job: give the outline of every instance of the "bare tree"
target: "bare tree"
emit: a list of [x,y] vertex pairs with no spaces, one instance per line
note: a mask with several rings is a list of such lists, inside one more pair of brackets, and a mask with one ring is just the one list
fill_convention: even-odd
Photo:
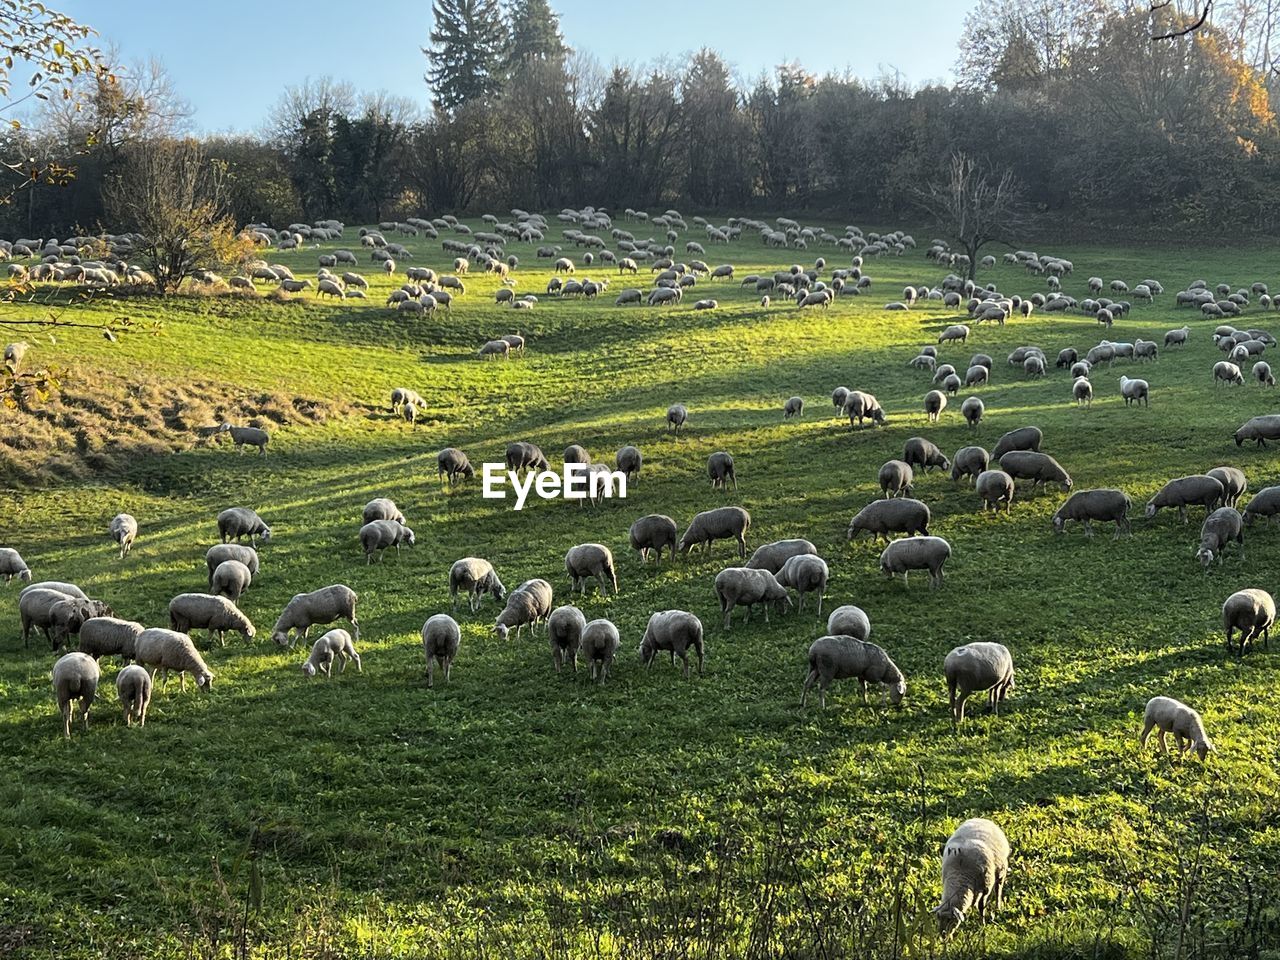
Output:
[[961,246],[969,258],[968,277],[975,278],[981,248],[992,242],[1013,243],[1018,230],[1025,224],[1025,213],[1019,184],[1010,169],[998,174],[964,153],[955,153],[951,158],[945,178],[918,192],[919,202],[928,215]]
[[[1170,26],[1154,28],[1163,32],[1152,34],[1152,41],[1176,39],[1194,33],[1206,25],[1212,9],[1214,0],[1198,0],[1203,5],[1192,8],[1191,14],[1183,14],[1173,0],[1151,0],[1150,11],[1153,16],[1166,12],[1174,15]],[[1199,10],[1197,16],[1195,10]]]

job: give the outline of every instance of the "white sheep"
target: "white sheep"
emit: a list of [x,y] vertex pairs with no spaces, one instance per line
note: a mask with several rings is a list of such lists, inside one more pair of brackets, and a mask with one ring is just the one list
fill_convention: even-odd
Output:
[[302,666],[303,673],[309,677],[314,677],[318,671],[323,672],[328,678],[332,679],[332,668],[335,658],[339,663],[339,673],[344,673],[348,661],[354,661],[358,672],[362,672],[362,662],[349,633],[343,629],[337,628],[328,631],[313,644],[309,656]]
[[116,688],[126,726],[131,726],[132,720],[136,717],[141,728],[145,726],[146,713],[152,696],[153,684],[151,675],[141,666],[134,664],[122,668],[116,677]]
[[1161,752],[1168,754],[1166,735],[1172,731],[1179,751],[1183,753],[1194,747],[1198,757],[1203,761],[1215,748],[1205,732],[1202,718],[1196,710],[1173,698],[1158,696],[1149,700],[1144,711],[1144,724],[1139,743],[1144,747],[1152,730],[1158,730],[1158,741]]
[[80,712],[85,732],[88,730],[89,714],[96,692],[100,677],[100,673],[97,661],[82,652],[72,652],[63,656],[55,663],[52,673],[52,684],[63,722],[64,738],[70,739],[72,702],[80,700]]
[[1010,846],[1006,836],[999,826],[987,819],[973,818],[964,822],[953,832],[943,850],[941,867],[943,887],[941,903],[932,912],[938,918],[939,932],[945,936],[963,922],[970,910],[976,908],[980,917],[985,919],[988,907],[994,912],[999,910],[1002,900],[1002,891],[1008,875]]

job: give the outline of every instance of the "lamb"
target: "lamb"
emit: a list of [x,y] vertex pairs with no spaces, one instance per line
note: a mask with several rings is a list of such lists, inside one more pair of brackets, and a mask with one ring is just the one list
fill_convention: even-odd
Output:
[[1090,380],[1086,377],[1079,377],[1073,382],[1072,391],[1072,396],[1078,406],[1084,406],[1091,407],[1093,395],[1093,388]]
[[85,620],[79,632],[79,651],[96,659],[107,655],[120,656],[124,661],[134,660],[136,639],[144,629],[142,624],[106,616],[99,616]]
[[924,400],[924,407],[929,423],[937,423],[941,413],[946,407],[947,403],[946,395],[941,391],[933,390],[926,394]]
[[462,479],[471,479],[474,475],[474,470],[467,457],[463,452],[455,448],[450,447],[442,450],[437,454],[438,476],[442,483],[454,483]]
[[615,455],[615,463],[617,470],[625,475],[629,481],[633,474],[638,474],[644,461],[641,452],[636,446],[627,445],[620,448]]
[[399,557],[401,545],[406,544],[411,547],[415,546],[416,538],[412,529],[393,520],[376,520],[365,524],[360,528],[359,538],[366,557],[366,564],[372,564],[376,552],[380,560],[384,559],[386,549],[394,546]]
[[1196,710],[1171,697],[1157,696],[1147,702],[1144,712],[1144,724],[1139,743],[1144,747],[1153,728],[1158,731],[1158,741],[1161,752],[1168,754],[1166,735],[1171,731],[1174,735],[1176,745],[1180,753],[1187,753],[1192,747],[1201,761],[1205,760],[1208,754],[1215,749],[1205,730],[1202,718]]
[[1222,383],[1229,385],[1243,385],[1245,379],[1238,365],[1228,361],[1220,361],[1215,363],[1212,372],[1213,380],[1215,386]]
[[485,559],[473,557],[458,559],[451,567],[449,574],[449,589],[453,612],[457,612],[459,591],[467,593],[469,607],[472,613],[477,612],[484,594],[489,593],[496,601],[503,602],[506,596],[506,591],[491,563]]
[[975,490],[982,500],[984,514],[989,508],[998,512],[999,504],[1004,503],[1007,513],[1011,511],[1012,504],[1015,494],[1014,478],[1002,470],[985,470],[975,480]]
[[1237,468],[1226,466],[1220,466],[1207,471],[1205,475],[1216,478],[1223,484],[1224,490],[1223,506],[1235,507],[1239,498],[1247,491],[1247,479],[1242,471]]
[[932,518],[929,507],[919,499],[903,498],[875,500],[863,508],[852,518],[847,531],[848,539],[853,540],[863,531],[871,533],[873,540],[888,539],[890,533],[929,536],[928,526]]
[[132,726],[132,721],[136,716],[140,727],[145,727],[146,713],[151,699],[153,686],[151,675],[140,665],[134,664],[125,667],[117,674],[116,683],[117,693],[126,726]]
[[867,688],[869,683],[883,684],[885,697],[895,706],[900,706],[906,691],[905,678],[885,650],[877,645],[850,635],[828,635],[815,640],[810,646],[808,652],[809,671],[802,691],[801,707],[806,706],[808,693],[814,684],[818,683],[820,708],[825,709],[825,693],[833,680],[855,678],[859,680],[863,705],[867,704]]
[[707,462],[707,470],[712,489],[718,488],[727,491],[730,481],[735,491],[737,490],[736,473],[733,457],[726,452],[720,451],[710,455]]
[[587,623],[585,617],[579,609],[566,604],[553,610],[547,619],[547,630],[553,663],[559,675],[565,662],[571,662],[576,672],[582,632]]
[[167,683],[169,670],[176,671],[180,674],[181,689],[185,691],[186,674],[191,672],[198,689],[210,691],[214,675],[203,660],[189,636],[185,634],[162,628],[149,628],[140,633],[135,642],[135,658],[139,664],[154,667],[162,671],[162,680]]
[[1232,638],[1235,631],[1240,631],[1238,656],[1242,657],[1248,647],[1261,635],[1265,647],[1269,649],[1269,631],[1276,618],[1276,606],[1273,598],[1268,592],[1258,589],[1244,589],[1232,594],[1224,603],[1222,609],[1223,624],[1228,652],[1232,649]]
[[291,634],[296,630],[298,639],[306,640],[311,626],[319,624],[328,624],[340,619],[349,622],[356,640],[360,637],[359,625],[356,615],[357,594],[346,585],[335,584],[308,593],[296,594],[287,604],[273,627],[272,640],[281,647],[292,646]]
[[10,584],[15,577],[25,583],[31,583],[32,575],[30,569],[17,550],[10,548],[0,548],[0,576],[3,576],[6,584]]
[[24,648],[28,646],[30,629],[33,625],[43,632],[52,649],[56,650],[68,642],[69,637],[78,634],[84,622],[95,616],[109,615],[113,612],[105,604],[73,596],[55,589],[37,585],[23,589],[19,597],[19,611]]
[[817,549],[810,541],[803,539],[788,539],[762,545],[755,550],[745,566],[750,569],[765,569],[776,576],[787,561],[796,556],[817,556]]
[[951,554],[951,546],[941,537],[928,536],[924,537],[910,537],[892,541],[881,554],[879,565],[882,575],[891,579],[901,573],[906,585],[909,571],[913,569],[925,569],[929,571],[931,587],[937,589],[943,585],[943,566]]
[[69,740],[71,735],[72,701],[80,701],[80,712],[85,732],[88,731],[89,712],[95,697],[100,677],[100,671],[96,660],[80,652],[72,652],[61,657],[54,665],[52,673],[52,684],[63,722],[64,738]]
[[746,606],[747,612],[744,622],[749,622],[751,609],[758,604],[764,604],[765,622],[769,623],[769,606],[775,603],[792,605],[787,590],[768,570],[731,567],[721,571],[715,578],[715,590],[724,618],[724,629],[729,629],[731,622],[731,612],[735,606]]
[[250,537],[251,545],[256,549],[258,536],[265,543],[269,542],[272,534],[271,528],[252,509],[244,507],[232,507],[218,513],[217,522],[221,542],[226,543],[232,541],[239,542],[244,535]]
[[1051,482],[1060,484],[1064,492],[1070,491],[1073,485],[1071,477],[1054,458],[1046,454],[1033,451],[1012,451],[999,458],[998,462],[1001,469],[1015,479],[1031,480],[1033,492]]
[[1181,519],[1184,524],[1188,522],[1187,507],[1193,505],[1203,505],[1207,514],[1223,504],[1226,494],[1221,481],[1216,478],[1202,474],[1178,478],[1167,482],[1147,504],[1145,510],[1145,516],[1148,520],[1153,518],[1161,508],[1177,508]]
[[911,496],[914,491],[913,483],[914,479],[914,473],[910,464],[902,460],[893,459],[883,464],[878,473],[878,480],[880,487],[886,498],[891,498],[899,496]]
[[1068,499],[1053,515],[1052,522],[1055,533],[1064,533],[1067,521],[1077,521],[1082,524],[1086,537],[1093,537],[1092,522],[1115,522],[1116,528],[1113,539],[1117,540],[1123,535],[1132,535],[1132,529],[1127,514],[1132,505],[1130,497],[1121,490],[1104,488],[1074,492]]
[[989,467],[990,456],[984,448],[977,446],[966,446],[957,451],[954,458],[950,477],[954,481],[970,477],[974,479]]
[[659,651],[668,651],[673,665],[677,655],[683,662],[682,676],[687,679],[690,675],[689,650],[695,651],[697,658],[697,672],[700,677],[703,673],[705,649],[704,644],[704,629],[701,620],[693,614],[682,610],[666,610],[653,613],[648,622],[639,649],[640,662],[650,669]]
[[253,427],[239,427],[223,422],[219,428],[219,433],[229,433],[235,447],[243,454],[245,446],[255,446],[259,451],[259,455],[265,455],[266,447],[270,440],[270,436],[266,430]]
[[716,540],[736,539],[740,558],[746,558],[746,535],[750,527],[751,520],[749,512],[742,507],[728,506],[697,513],[681,537],[678,547],[681,555],[687,555],[694,545],[704,544],[704,555],[709,555],[712,542]]
[[108,531],[115,542],[119,545],[120,551],[119,556],[123,560],[129,552],[138,532],[138,527],[136,519],[127,513],[122,513],[115,516],[110,522]]
[[309,677],[314,677],[318,671],[323,672],[327,678],[332,679],[332,669],[335,658],[339,664],[339,672],[343,674],[348,661],[354,661],[358,671],[362,671],[361,659],[355,648],[350,634],[341,628],[328,631],[314,642],[308,657],[302,666],[303,673]]
[[1127,407],[1132,404],[1139,404],[1149,406],[1149,385],[1146,380],[1121,377],[1119,381],[1122,396]]
[[642,561],[646,561],[651,551],[660,563],[663,548],[670,548],[671,560],[675,558],[678,534],[677,526],[674,520],[665,515],[654,514],[640,518],[632,524],[629,530],[629,537],[632,548],[640,552]]
[[784,419],[801,416],[803,413],[804,401],[802,397],[796,396],[792,396],[784,403],[783,413]]
[[686,407],[682,404],[677,403],[670,406],[667,411],[666,420],[668,431],[674,431],[678,434],[686,422],[688,417],[688,413]]
[[985,405],[981,399],[975,396],[970,396],[964,401],[961,407],[962,416],[971,429],[976,430],[985,413]]
[[516,627],[517,638],[524,625],[530,625],[533,629],[540,620],[547,618],[551,611],[553,592],[549,583],[539,578],[524,582],[508,594],[505,607],[498,615],[494,629],[496,635],[501,639],[507,639],[510,627]]
[[239,632],[248,641],[256,635],[255,628],[248,618],[227,598],[208,594],[184,593],[174,597],[169,604],[170,629],[187,635],[194,629],[208,629],[211,638],[216,631],[220,644],[225,645],[225,635],[227,631]]
[[1244,515],[1245,525],[1250,526],[1259,518],[1265,518],[1269,520],[1280,512],[1280,486],[1270,486],[1263,489],[1253,496],[1245,508]]
[[1266,447],[1266,440],[1280,440],[1280,414],[1268,414],[1254,417],[1244,423],[1232,436],[1237,446],[1241,446],[1245,440],[1252,440],[1260,447]]
[[620,645],[620,637],[616,626],[607,619],[596,619],[586,623],[581,632],[580,649],[591,665],[591,678],[602,685],[609,673],[616,653]]
[[618,591],[616,572],[612,554],[608,547],[598,543],[585,543],[572,547],[565,555],[565,568],[571,580],[571,593],[576,591],[585,594],[587,578],[595,578],[599,584],[601,595],[606,596],[611,592],[616,595]]
[[208,571],[208,584],[210,593],[222,593],[214,588],[217,570],[224,562],[235,561],[243,565],[249,572],[251,578],[259,573],[260,563],[256,550],[251,547],[237,544],[219,544],[210,548],[206,553],[206,563]]
[[[817,611],[820,618],[823,598],[825,594],[830,575],[828,565],[818,555],[794,555],[786,561],[776,577],[777,582],[786,588],[794,589],[797,594],[797,610],[802,612],[805,594],[817,592]],[[876,501],[881,505],[887,501]],[[894,501],[899,504],[903,501]]]
[[403,514],[392,499],[386,498],[375,498],[367,503],[362,512],[362,522],[367,524],[377,520],[387,520],[402,524],[406,522]]
[[946,936],[962,923],[971,909],[976,908],[980,918],[985,920],[988,907],[994,912],[1000,909],[1004,884],[1007,880],[1010,845],[1002,829],[990,820],[975,817],[962,823],[952,834],[944,848],[942,856],[942,902],[932,911],[938,920],[940,934]]
[[963,722],[965,703],[972,693],[987,690],[990,710],[998,716],[999,704],[1003,702],[1014,685],[1014,669],[1011,654],[1004,645],[992,642],[975,642],[952,650],[944,660],[944,674],[947,683],[954,729]]
[[1207,570],[1215,558],[1221,563],[1225,549],[1233,540],[1239,547],[1243,558],[1243,517],[1233,508],[1224,506],[1210,513],[1202,525],[1200,542],[1195,556]]
[[1004,454],[1013,451],[1039,451],[1043,438],[1043,432],[1036,426],[1027,426],[1010,431],[1002,435],[998,440],[991,453],[990,460],[998,462]]
[[854,605],[844,605],[837,608],[830,614],[827,624],[827,633],[836,636],[849,636],[864,641],[868,639],[871,631],[871,624],[868,616],[862,609]]
[[913,437],[908,440],[904,446],[903,462],[913,467],[918,465],[924,468],[925,472],[932,468],[950,470],[950,462],[936,445],[922,437]]

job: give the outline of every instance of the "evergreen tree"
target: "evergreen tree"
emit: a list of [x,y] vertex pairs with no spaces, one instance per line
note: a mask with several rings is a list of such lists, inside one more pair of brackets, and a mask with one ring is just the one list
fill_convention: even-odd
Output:
[[508,64],[512,69],[529,60],[548,61],[563,59],[569,52],[559,29],[559,18],[550,5],[549,0],[514,0],[510,13],[510,37],[508,51]]
[[501,70],[506,53],[507,29],[497,0],[433,0],[434,24],[430,34],[431,47],[422,49],[429,63],[425,78],[433,92],[435,107],[441,113],[449,114],[468,101],[492,95],[501,88]]

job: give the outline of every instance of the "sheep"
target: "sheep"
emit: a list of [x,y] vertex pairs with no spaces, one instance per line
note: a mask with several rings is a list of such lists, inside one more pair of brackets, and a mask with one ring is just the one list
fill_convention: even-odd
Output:
[[406,544],[410,547],[416,546],[416,538],[413,530],[404,524],[391,520],[376,520],[365,524],[360,528],[358,536],[366,557],[366,563],[371,564],[376,553],[381,561],[385,556],[385,550],[394,546],[399,557],[401,545]]
[[750,527],[751,520],[749,512],[742,507],[728,506],[701,512],[695,515],[681,537],[678,546],[681,555],[687,555],[695,544],[704,544],[704,555],[709,555],[712,541],[732,539],[737,540],[740,559],[746,557],[746,535]]
[[602,685],[609,673],[616,653],[620,645],[620,637],[616,626],[607,619],[596,619],[586,623],[582,629],[579,649],[587,658],[591,666],[591,678]]
[[1082,406],[1091,407],[1093,395],[1093,388],[1090,380],[1086,377],[1079,377],[1073,382],[1072,389],[1072,395],[1077,406]]
[[1044,358],[1038,355],[1032,355],[1025,358],[1023,362],[1023,369],[1027,376],[1032,377],[1043,377],[1046,372],[1046,367]]
[[406,522],[403,514],[393,500],[386,498],[375,498],[366,504],[362,512],[362,522],[366,524],[378,520],[387,520],[402,524]]
[[533,630],[538,622],[548,617],[552,609],[553,591],[549,583],[540,579],[533,579],[524,582],[508,594],[505,607],[499,614],[495,623],[494,632],[501,639],[507,639],[510,627],[515,626],[517,638],[524,625],[530,625]]
[[924,537],[910,537],[892,541],[881,554],[879,564],[882,575],[891,579],[902,573],[905,586],[911,569],[928,569],[931,587],[937,589],[943,585],[943,566],[951,554],[951,546],[941,537],[928,536]]
[[120,656],[124,661],[134,660],[136,640],[144,628],[141,624],[108,616],[99,616],[86,619],[79,632],[79,647],[80,651],[96,659],[106,655]]
[[39,585],[34,585],[23,590],[19,597],[19,612],[24,648],[28,646],[30,629],[33,625],[42,631],[51,646],[55,651],[68,642],[69,637],[78,634],[84,622],[94,616],[111,615],[111,609],[100,602],[72,596],[59,590]]
[[1063,492],[1069,492],[1074,484],[1071,477],[1057,461],[1049,455],[1033,451],[1010,451],[998,459],[999,467],[1014,479],[1032,480],[1033,493],[1051,482],[1060,484]]
[[970,332],[970,328],[962,324],[955,324],[947,327],[938,335],[938,343],[951,342],[953,341],[966,342]]
[[285,606],[272,631],[272,640],[281,647],[292,646],[291,633],[297,631],[297,639],[306,640],[311,626],[319,624],[328,624],[340,619],[348,621],[357,640],[360,636],[359,624],[356,615],[357,594],[347,585],[335,584],[308,593],[296,594]]
[[837,608],[830,614],[827,624],[827,633],[836,636],[848,636],[864,641],[869,638],[871,630],[870,620],[865,611],[854,605],[844,605]]
[[1043,441],[1043,432],[1036,426],[1027,426],[1010,431],[1004,434],[998,439],[990,457],[991,461],[999,461],[1004,454],[1013,451],[1034,451],[1038,452]]
[[11,372],[15,372],[19,369],[26,354],[29,349],[29,344],[25,342],[20,341],[7,344],[4,348],[2,362],[7,366]]
[[836,416],[840,416],[845,408],[850,391],[847,387],[836,387],[832,394],[832,401],[836,412]]
[[265,455],[267,446],[270,441],[270,436],[268,432],[260,428],[250,427],[238,427],[225,422],[219,426],[219,433],[229,433],[234,445],[242,455],[246,446],[252,446],[257,448],[260,455]]
[[809,670],[802,690],[801,707],[807,706],[808,693],[816,682],[819,690],[820,709],[825,709],[825,693],[833,680],[856,678],[860,683],[862,702],[867,705],[867,689],[869,682],[883,685],[885,697],[895,706],[900,706],[906,691],[905,678],[884,649],[861,638],[850,635],[828,635],[815,640],[808,649]]
[[1244,512],[1245,525],[1250,526],[1259,518],[1269,519],[1280,513],[1280,486],[1270,486],[1260,490],[1254,495],[1246,506]]
[[1116,528],[1113,539],[1118,540],[1123,535],[1132,536],[1132,527],[1127,515],[1132,505],[1130,497],[1121,490],[1107,488],[1074,492],[1068,499],[1053,515],[1052,523],[1055,533],[1064,533],[1067,521],[1077,521],[1081,523],[1086,537],[1093,537],[1092,522],[1115,522]]
[[1147,702],[1144,712],[1144,724],[1139,740],[1140,746],[1144,747],[1153,728],[1158,731],[1158,744],[1162,753],[1168,753],[1166,736],[1170,731],[1174,734],[1176,746],[1181,754],[1193,748],[1201,761],[1205,760],[1209,752],[1214,751],[1215,747],[1207,735],[1200,714],[1184,703],[1170,697],[1156,696]]
[[942,411],[947,407],[947,399],[945,393],[937,390],[933,390],[926,394],[924,398],[924,408],[927,418],[930,423],[937,423]]
[[1239,367],[1234,363],[1227,361],[1220,361],[1214,364],[1212,375],[1215,387],[1222,383],[1229,385],[1243,385],[1244,377]]
[[849,416],[851,428],[856,420],[859,429],[863,426],[864,419],[870,419],[874,425],[885,426],[887,422],[883,409],[876,398],[871,394],[855,390],[848,393],[843,411]]
[[616,571],[612,554],[608,547],[598,543],[584,543],[573,547],[566,553],[564,561],[566,570],[571,580],[571,593],[576,591],[585,594],[587,578],[595,578],[599,584],[601,595],[617,594],[618,590]]
[[936,357],[929,355],[921,354],[909,361],[907,365],[919,369],[924,369],[931,372],[936,372],[937,364]]
[[1259,384],[1269,387],[1274,387],[1276,384],[1276,380],[1269,363],[1262,361],[1258,361],[1252,367],[1252,376]]
[[115,516],[110,522],[108,533],[119,546],[119,558],[123,559],[127,556],[138,532],[137,520],[127,513],[122,513]]
[[214,675],[200,655],[190,637],[183,633],[161,628],[149,628],[140,633],[135,642],[135,658],[139,664],[156,668],[162,671],[162,680],[166,685],[169,671],[177,671],[180,677],[181,689],[185,691],[186,673],[191,673],[198,689],[210,692]]
[[265,544],[271,540],[272,530],[253,509],[243,507],[232,507],[218,513],[217,522],[221,543],[227,543],[231,541],[239,542],[243,537],[249,536],[252,547],[256,548],[258,536]]
[[939,383],[948,377],[955,374],[955,367],[951,364],[943,364],[934,368],[933,383]]
[[1148,341],[1137,338],[1134,344],[1134,351],[1133,355],[1135,360],[1151,360],[1153,361],[1158,359],[1158,345],[1153,341]]
[[538,446],[532,443],[520,441],[507,445],[504,458],[508,470],[515,471],[546,471],[549,466],[546,456]]
[[615,463],[617,470],[625,475],[629,481],[633,474],[638,474],[644,461],[641,452],[636,446],[627,445],[620,448],[615,455]]
[[724,619],[723,624],[725,630],[729,629],[731,622],[731,612],[735,606],[745,606],[747,611],[744,623],[749,622],[751,609],[758,604],[764,604],[765,622],[769,623],[769,606],[776,603],[792,605],[786,588],[767,570],[742,567],[731,567],[721,571],[715,578],[715,590]]
[[733,457],[726,452],[720,451],[710,455],[707,462],[707,472],[711,482],[712,490],[717,488],[727,491],[730,481],[735,491],[737,490],[736,473]]
[[1015,494],[1015,480],[1007,473],[1002,470],[986,470],[977,476],[975,483],[975,490],[982,500],[984,514],[989,508],[998,512],[999,504],[1004,503],[1006,511],[1010,513]]
[[1147,504],[1145,508],[1145,516],[1147,520],[1153,519],[1160,509],[1177,507],[1180,518],[1184,524],[1188,522],[1187,507],[1193,505],[1203,505],[1206,509],[1206,514],[1210,513],[1224,502],[1226,494],[1225,489],[1219,479],[1201,473],[1168,481]]
[[227,631],[239,632],[247,640],[253,639],[257,632],[249,619],[227,598],[208,594],[186,593],[175,596],[168,605],[170,629],[187,635],[194,629],[208,629],[211,640],[216,631],[221,644],[225,646],[225,635]]
[[688,415],[688,411],[684,405],[677,403],[670,406],[667,411],[666,416],[666,422],[668,431],[673,431],[678,434],[687,421]]
[[142,666],[134,664],[125,667],[117,673],[116,684],[117,693],[126,726],[131,726],[133,719],[137,717],[140,727],[145,727],[146,713],[151,699],[153,686],[152,677]]
[[477,355],[481,358],[501,357],[503,359],[508,359],[510,351],[510,344],[504,340],[491,340],[484,343],[480,348]]
[[684,610],[665,610],[653,613],[649,619],[639,649],[640,662],[650,670],[659,651],[668,651],[673,665],[676,657],[680,657],[683,664],[682,674],[685,679],[690,677],[689,649],[694,650],[697,656],[697,672],[700,677],[703,673],[705,651],[704,640],[704,628],[700,618]]
[[551,612],[547,619],[547,631],[553,663],[558,674],[562,671],[563,664],[570,661],[575,671],[577,670],[582,631],[586,624],[586,618],[579,609],[572,606],[566,605],[557,608]]
[[318,671],[324,673],[328,679],[332,679],[332,669],[335,658],[339,664],[339,672],[343,674],[348,661],[354,661],[358,671],[362,671],[361,659],[355,648],[350,634],[341,628],[328,631],[314,642],[307,659],[302,666],[302,672],[309,677],[314,677]]
[[985,405],[979,397],[970,396],[961,404],[961,414],[971,429],[976,430],[985,413]]
[[977,476],[988,468],[990,461],[990,456],[984,448],[976,446],[967,446],[958,450],[954,458],[950,476],[953,481],[958,481],[962,478],[972,478],[976,480]]
[[10,584],[15,577],[25,583],[31,583],[32,575],[30,569],[17,550],[12,548],[0,548],[0,576],[4,577],[6,584]]
[[[206,563],[208,570],[208,584],[210,593],[219,593],[224,592],[214,589],[217,570],[224,562],[235,561],[243,565],[249,572],[250,580],[258,574],[260,562],[256,551],[251,547],[238,544],[218,544],[206,551]],[[240,590],[247,589],[247,583]]]
[[905,443],[902,461],[913,467],[918,466],[923,467],[925,472],[933,468],[944,470],[950,470],[950,462],[936,445],[922,437],[912,437]]
[[1121,394],[1125,401],[1126,406],[1133,404],[1139,404],[1149,406],[1149,385],[1146,380],[1123,377],[1119,379]]
[[1257,446],[1265,448],[1267,440],[1280,440],[1280,414],[1269,414],[1253,417],[1245,423],[1232,434],[1237,446],[1241,446],[1245,440],[1254,440]]
[[793,396],[786,401],[783,408],[783,416],[785,420],[794,417],[802,416],[803,412],[804,402],[803,398],[798,396]]
[[920,500],[903,497],[892,499],[875,500],[863,508],[852,518],[847,531],[848,539],[853,540],[863,531],[871,533],[873,541],[889,538],[889,534],[929,535],[928,526],[932,519],[929,507]]
[[745,565],[749,569],[765,569],[776,576],[787,561],[796,556],[817,556],[817,549],[810,541],[803,539],[788,539],[765,544],[757,548]]
[[437,455],[438,478],[441,482],[450,484],[458,482],[462,479],[471,479],[474,475],[474,469],[465,454],[456,448],[449,447],[440,451]]
[[885,498],[891,498],[899,496],[911,496],[914,491],[914,473],[911,465],[902,460],[892,459],[882,465],[878,473],[878,481]]
[[1004,645],[992,642],[975,642],[952,650],[946,657],[944,663],[944,675],[947,683],[954,729],[964,721],[965,702],[973,692],[987,690],[990,710],[998,716],[999,706],[1014,686],[1014,670],[1011,654]]
[[646,561],[652,551],[660,564],[663,549],[669,547],[672,561],[676,554],[678,531],[675,521],[666,515],[654,514],[637,519],[628,530],[631,547],[640,552],[642,562]]
[[1073,348],[1068,347],[1059,351],[1055,363],[1055,367],[1062,369],[1069,368],[1075,364],[1079,359],[1078,352]]
[[100,673],[97,661],[81,652],[72,652],[63,656],[55,663],[52,673],[53,690],[63,722],[64,738],[69,740],[71,735],[72,701],[80,701],[80,713],[85,732],[88,731],[89,712],[95,697],[100,677]]
[[1265,647],[1269,649],[1269,631],[1276,618],[1276,606],[1273,598],[1268,592],[1258,589],[1244,589],[1232,594],[1224,603],[1222,609],[1223,625],[1228,653],[1232,648],[1232,638],[1235,631],[1240,631],[1238,656],[1242,657],[1248,647],[1261,635]]
[[[830,574],[826,562],[816,555],[794,555],[786,561],[776,577],[778,583],[784,587],[796,590],[797,596],[797,611],[803,610],[804,597],[808,593],[817,592],[817,610],[819,617]],[[876,501],[882,504],[886,501]]]
[[453,611],[457,613],[459,592],[465,592],[468,597],[468,604],[472,614],[477,612],[484,594],[489,593],[497,602],[504,602],[506,595],[506,591],[491,563],[485,559],[473,557],[467,557],[454,562],[449,571],[449,590]]
[[981,818],[972,818],[964,822],[954,831],[944,847],[942,857],[942,875],[943,889],[941,903],[931,912],[937,917],[940,935],[946,936],[962,923],[971,909],[976,908],[980,918],[985,920],[988,908],[995,912],[1001,908],[1003,887],[1008,877],[1010,846],[1004,831],[992,821]]
[[1205,475],[1216,478],[1223,484],[1224,490],[1223,506],[1235,507],[1239,498],[1246,492],[1248,487],[1247,480],[1243,472],[1237,468],[1226,466],[1220,466],[1207,471]]
[[1188,341],[1190,329],[1187,325],[1178,329],[1167,331],[1164,337],[1164,344],[1166,348],[1174,346],[1184,346]]
[[1224,506],[1210,513],[1202,525],[1200,542],[1196,552],[1196,557],[1206,569],[1211,565],[1215,557],[1221,563],[1225,549],[1233,540],[1239,547],[1243,558],[1243,519],[1239,512],[1231,507]]

